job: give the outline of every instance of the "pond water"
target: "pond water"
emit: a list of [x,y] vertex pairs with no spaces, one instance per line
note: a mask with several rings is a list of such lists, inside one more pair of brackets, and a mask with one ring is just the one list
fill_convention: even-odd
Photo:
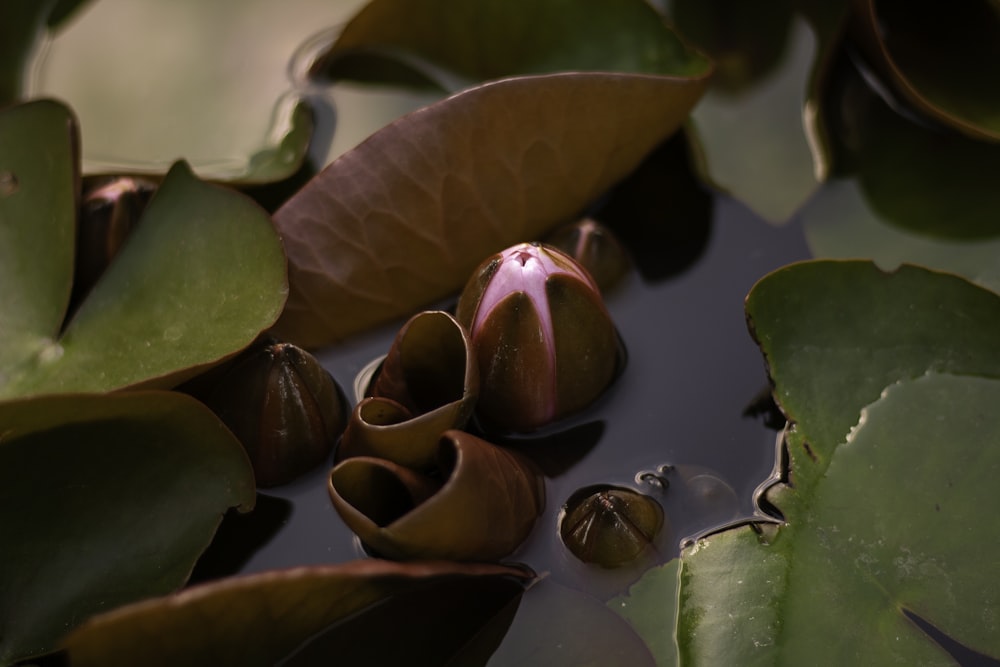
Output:
[[[721,525],[761,515],[754,505],[754,490],[771,475],[775,462],[776,431],[746,410],[768,385],[763,360],[744,323],[743,299],[756,280],[777,267],[810,257],[801,228],[795,221],[779,227],[761,221],[740,204],[724,197],[709,198],[682,168],[684,144],[676,138],[657,151],[638,172],[595,211],[630,247],[637,268],[621,283],[606,293],[606,302],[629,355],[626,367],[609,392],[587,411],[551,428],[540,437],[520,440],[513,444],[538,460],[546,473],[546,508],[528,541],[507,560],[525,563],[555,581],[606,599],[622,591],[647,568],[676,556],[683,540]],[[219,538],[200,564],[195,579],[240,572],[344,561],[366,556],[363,548],[334,511],[325,488],[329,468],[320,469],[290,485],[262,492],[253,515],[227,517]],[[664,508],[667,522],[653,546],[634,566],[610,570],[582,564],[565,549],[558,535],[559,508],[577,488],[606,483],[635,489],[653,496]],[[386,353],[401,321],[317,354],[349,396],[357,376],[374,359]],[[665,478],[663,485],[644,472]]]

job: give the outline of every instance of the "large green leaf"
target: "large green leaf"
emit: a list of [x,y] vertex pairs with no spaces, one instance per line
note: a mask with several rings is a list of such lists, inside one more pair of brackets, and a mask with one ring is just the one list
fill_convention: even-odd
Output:
[[[10,334],[32,353],[4,363],[0,398],[53,392],[104,391],[143,382],[167,386],[249,344],[279,314],[286,296],[285,262],[281,245],[266,214],[248,199],[236,193],[198,181],[182,162],[171,170],[126,245],[80,307],[57,340],[52,317]],[[40,174],[24,186],[35,197],[17,210],[19,226],[29,227],[37,214],[32,206],[51,196],[72,198],[72,183],[43,180]],[[26,290],[27,297],[3,302],[4,317],[18,318],[22,302],[55,298],[48,293],[34,294],[36,281],[53,282],[46,273],[36,280],[35,268],[21,273],[14,268],[15,291]],[[18,237],[21,247],[65,245],[65,222],[56,230]],[[60,278],[72,255],[54,263],[41,263]],[[64,205],[57,213],[68,216],[72,210]]]
[[[175,595],[131,605],[96,617],[73,633],[64,641],[73,665],[109,667],[116,665],[215,665],[269,666],[290,657],[288,664],[446,664],[459,655],[468,658],[469,645],[483,639],[476,636],[495,615],[509,623],[509,605],[515,604],[532,573],[517,568],[491,564],[422,563],[402,564],[379,560],[364,560],[340,564],[297,568],[223,580],[193,588]],[[491,637],[491,649],[500,637]],[[460,661],[454,664],[482,664]],[[402,596],[406,604],[396,604]]]
[[19,364],[38,353],[57,336],[69,300],[73,274],[76,202],[79,187],[75,165],[76,140],[74,119],[66,108],[54,102],[42,101],[0,110],[0,388]]
[[550,227],[566,221],[631,170],[655,146],[678,127],[700,95],[706,80],[607,73],[573,73],[505,79],[473,88],[401,118],[334,162],[277,211],[275,218],[289,257],[290,296],[277,329],[287,338],[307,347],[322,346],[404,314],[458,291],[481,259],[516,242],[536,238]]
[[199,555],[207,546],[228,507],[251,508],[254,502],[253,472],[238,441],[207,409],[185,395],[165,392],[130,392],[111,395],[70,395],[0,402],[0,564],[0,664],[54,649],[59,638],[89,616],[126,603],[172,591],[185,583]]
[[993,83],[1000,80],[1000,9],[994,0],[973,0],[950,4],[945,8],[935,2],[904,0],[854,0],[857,32],[868,56],[900,95],[929,115],[974,138],[1000,142],[1000,88]]
[[375,0],[364,7],[345,27],[335,43],[313,66],[314,74],[329,78],[349,77],[364,80],[385,80],[412,83],[416,74],[449,90],[474,82],[519,74],[541,74],[562,71],[605,71],[698,77],[708,69],[707,59],[687,47],[665,24],[662,17],[642,0],[539,0],[528,5],[492,0]]
[[645,641],[655,659],[657,667],[671,667],[678,664],[678,650],[675,633],[677,622],[680,561],[674,558],[666,564],[650,569],[624,593],[608,601],[607,606],[628,621]]
[[697,664],[797,665],[801,664],[950,665],[956,661],[908,616],[918,617],[971,649],[1000,659],[1000,583],[993,574],[1000,565],[1000,521],[992,510],[997,498],[995,480],[1000,471],[1000,423],[994,407],[1000,399],[1000,380],[932,373],[889,386],[875,403],[864,409],[857,426],[834,452],[825,473],[810,489],[795,487],[783,495],[779,506],[789,524],[759,535],[747,527],[701,540],[683,556],[680,620],[678,635],[682,658]]

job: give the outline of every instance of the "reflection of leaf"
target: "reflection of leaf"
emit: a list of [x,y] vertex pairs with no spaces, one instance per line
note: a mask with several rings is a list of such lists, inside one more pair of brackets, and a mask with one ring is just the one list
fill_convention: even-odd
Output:
[[1000,10],[992,0],[975,0],[949,4],[944,8],[936,3],[899,0],[855,0],[855,25],[867,54],[899,94],[926,113],[974,138],[1000,142],[1000,88],[995,83],[1000,80]]
[[367,457],[349,458],[337,464],[330,475],[329,492],[337,512],[362,541],[383,556],[396,559],[494,560],[510,554],[529,534],[544,506],[544,487],[541,477],[524,457],[464,432],[452,430],[441,435],[436,469],[443,484],[435,490],[432,480],[384,460]]
[[709,67],[702,55],[689,50],[647,3],[637,0],[578,0],[570,5],[563,0],[535,0],[527,11],[523,4],[465,0],[376,0],[365,6],[346,26],[331,49],[319,57],[312,71],[326,77],[345,77],[413,82],[403,69],[407,68],[448,89],[478,81],[519,74],[540,74],[561,71],[594,71],[689,76],[701,76]]
[[700,95],[705,80],[598,73],[579,73],[507,79],[473,88],[411,114],[391,124],[330,165],[274,214],[289,256],[291,292],[278,328],[283,337],[308,347],[326,344],[416,309],[458,290],[483,258],[518,241],[536,238],[554,225],[566,221],[637,165],[644,155],[679,126]]
[[0,199],[2,246],[2,316],[0,322],[0,396],[20,396],[50,392],[101,391],[153,380],[167,386],[192,368],[210,364],[246,345],[278,316],[285,297],[285,263],[281,245],[265,213],[243,196],[196,180],[182,162],[172,169],[144,213],[135,232],[60,335],[59,326],[68,300],[73,258],[74,195],[78,188],[70,161],[54,170],[37,163],[37,145],[54,144],[58,158],[67,160],[71,121],[67,110],[50,102],[40,102],[10,109],[0,116],[0,142],[18,184],[15,192]]
[[887,222],[920,234],[942,238],[961,239],[985,238],[1000,235],[1000,220],[996,214],[1000,207],[1000,190],[996,186],[995,174],[1000,170],[1000,145],[976,141],[956,133],[930,128],[913,118],[896,112],[872,89],[853,65],[844,62],[829,90],[827,104],[835,112],[828,114],[839,143],[840,156],[848,171],[855,172],[872,209]]
[[53,649],[57,638],[92,614],[150,596],[171,592],[186,581],[199,554],[206,548],[228,506],[253,506],[254,486],[252,470],[240,445],[213,415],[194,400],[177,393],[135,392],[104,396],[59,396],[0,403],[0,532],[3,536],[0,575],[0,663]]
[[[425,605],[455,617],[468,607],[474,617],[484,620],[517,598],[531,574],[521,569],[498,565],[464,565],[452,563],[425,563],[401,564],[373,559],[334,565],[307,567],[228,579],[189,589],[176,595],[132,605],[95,618],[65,639],[73,665],[214,665],[270,666],[294,653],[306,640],[325,642],[323,631],[337,633],[339,623],[363,651],[368,642],[385,643],[386,627],[393,628],[399,619],[386,626],[378,622],[377,635],[365,623],[370,614],[380,619],[393,618],[383,607],[397,594],[411,596],[410,614]],[[422,621],[438,621],[427,630],[442,634],[431,642],[433,650],[457,652],[463,648],[463,640],[473,640],[481,623],[448,623],[448,616],[425,614]],[[341,664],[336,653],[321,652],[322,661],[297,663],[293,657],[291,664]],[[437,591],[445,590],[454,604],[448,606],[434,599]],[[303,650],[314,658],[317,647],[308,645]],[[408,644],[395,648],[412,649],[414,659],[421,654]],[[396,664],[348,661],[343,664]],[[424,628],[419,618],[406,620]]]
[[833,180],[824,185],[814,198],[803,209],[801,214],[808,243],[813,256],[820,258],[847,258],[862,257],[871,258],[884,270],[891,270],[903,263],[916,264],[930,268],[959,274],[984,287],[1000,293],[1000,239],[974,241],[934,238],[916,234],[885,222],[868,206],[855,180]]
[[1000,604],[1000,582],[990,574],[1000,560],[1000,522],[982,494],[993,488],[1000,465],[1000,424],[994,407],[1000,399],[1000,380],[931,374],[888,387],[880,399],[865,409],[857,426],[834,452],[824,476],[807,490],[795,486],[782,496],[780,507],[789,523],[760,536],[748,528],[725,532],[701,541],[684,555],[682,567],[681,616],[678,637],[683,658],[702,664],[808,664],[820,657],[826,664],[955,664],[943,649],[903,614],[918,616],[964,645],[1000,658],[1000,639],[992,613]]

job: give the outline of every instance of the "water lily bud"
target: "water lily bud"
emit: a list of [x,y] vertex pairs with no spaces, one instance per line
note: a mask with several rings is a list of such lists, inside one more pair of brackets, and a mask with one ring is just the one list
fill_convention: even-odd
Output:
[[567,548],[581,561],[609,568],[621,566],[635,559],[652,545],[664,522],[664,514],[661,506],[650,497],[625,488],[609,486],[594,486],[579,490],[570,497],[564,507],[560,523],[560,535]]
[[592,278],[575,260],[549,245],[523,243],[509,248],[483,262],[466,285],[459,300],[456,317],[469,331],[479,365],[481,385],[476,412],[487,427],[528,432],[586,407],[602,394],[614,377],[618,361],[617,333]]
[[545,243],[558,248],[578,261],[588,272],[603,292],[620,282],[630,269],[630,259],[621,243],[609,228],[590,218],[586,218],[556,229],[544,239]]
[[286,483],[324,462],[330,455],[347,422],[347,405],[341,390],[332,377],[309,352],[287,343],[268,342],[247,351],[228,368],[203,400],[243,443],[254,469],[258,486],[267,487]]

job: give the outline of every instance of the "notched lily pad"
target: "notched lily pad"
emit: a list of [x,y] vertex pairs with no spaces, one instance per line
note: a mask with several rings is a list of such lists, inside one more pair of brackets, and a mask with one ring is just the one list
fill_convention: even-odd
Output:
[[[0,257],[3,301],[0,312],[0,398],[57,392],[104,391],[144,383],[167,387],[246,346],[278,316],[286,297],[286,269],[282,246],[266,214],[244,196],[197,180],[183,162],[171,169],[124,247],[67,323],[61,324],[69,297],[73,262],[75,206],[79,185],[76,176],[72,120],[67,109],[53,102],[36,102],[6,110],[0,117],[0,133],[5,165],[0,170],[14,174],[18,189],[0,200]],[[52,168],[38,161],[38,145],[52,148]]]
[[447,431],[440,438],[437,467],[440,482],[384,460],[367,457],[349,458],[336,465],[330,475],[329,492],[337,512],[362,541],[382,556],[397,559],[438,559],[491,561],[506,556],[516,549],[529,534],[544,506],[544,486],[540,474],[522,455],[496,446],[463,431]]
[[[74,665],[107,667],[133,665],[238,665],[267,667],[276,664],[393,664],[402,651],[413,664],[444,664],[459,655],[468,656],[473,644],[488,655],[509,623],[509,613],[534,573],[521,568],[498,565],[466,565],[455,563],[399,563],[366,559],[342,564],[290,569],[228,579],[188,589],[176,595],[136,604],[96,617],[66,638],[64,644]],[[400,626],[400,637],[405,639],[414,628],[425,631],[419,643],[385,641],[386,630]],[[476,634],[498,616],[501,626],[481,635]],[[407,598],[406,614],[394,601],[401,596]],[[337,647],[335,639],[350,636],[349,646]],[[428,611],[414,616],[415,607]]]
[[239,443],[208,410],[187,396],[165,392],[132,392],[110,395],[70,395],[0,402],[0,534],[4,535],[0,591],[0,664],[50,651],[61,636],[93,614],[124,604],[175,590],[185,582],[229,507],[252,508],[255,495],[252,469]]
[[571,73],[506,79],[475,87],[399,119],[332,163],[277,211],[274,217],[289,257],[290,296],[276,329],[282,337],[307,347],[322,346],[418,309],[458,291],[481,259],[516,242],[540,237],[548,229],[577,217],[581,209],[633,169],[652,148],[678,128],[705,88],[705,77],[679,78],[608,73]]

